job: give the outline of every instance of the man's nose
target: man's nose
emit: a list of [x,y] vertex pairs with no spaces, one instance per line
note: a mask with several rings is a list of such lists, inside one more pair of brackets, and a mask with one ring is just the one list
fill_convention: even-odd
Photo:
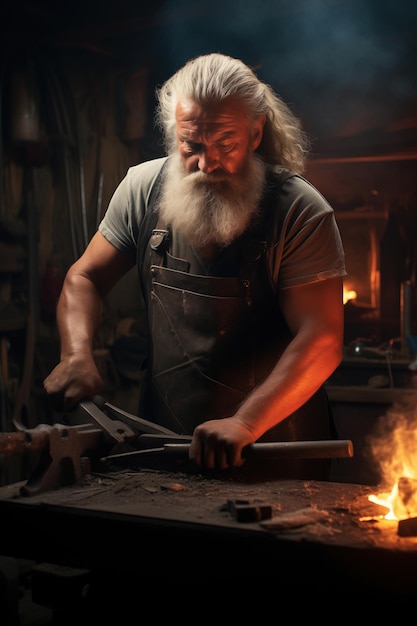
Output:
[[207,174],[213,171],[218,168],[219,164],[218,156],[215,150],[211,150],[205,149],[200,152],[198,162],[198,169],[203,172]]

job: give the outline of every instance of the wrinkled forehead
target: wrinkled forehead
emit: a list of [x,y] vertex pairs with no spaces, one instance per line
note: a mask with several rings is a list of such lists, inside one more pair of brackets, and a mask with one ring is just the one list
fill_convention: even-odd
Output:
[[182,100],[177,103],[176,112],[176,119],[177,127],[179,132],[186,130],[190,132],[209,134],[227,131],[231,132],[238,129],[247,128],[248,124],[248,115],[246,110],[241,103],[234,100],[227,100],[202,104],[187,100]]

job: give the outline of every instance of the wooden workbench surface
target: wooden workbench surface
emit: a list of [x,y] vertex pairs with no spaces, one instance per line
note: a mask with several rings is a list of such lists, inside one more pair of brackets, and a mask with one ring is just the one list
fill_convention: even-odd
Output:
[[[397,532],[398,523],[380,519],[382,509],[368,501],[368,495],[375,492],[375,487],[353,484],[300,480],[275,480],[253,483],[226,480],[178,472],[167,472],[156,470],[123,470],[109,473],[87,475],[81,483],[29,496],[20,496],[21,483],[0,488],[0,501],[10,501],[30,507],[56,507],[123,515],[199,525],[244,529],[251,532],[265,532],[295,540],[309,540],[330,544],[357,547],[374,547],[392,550],[417,552],[417,537],[400,537]],[[256,519],[252,521],[242,521],[230,510],[229,501],[254,506],[269,505],[271,512],[268,519]]]
[[[396,603],[398,597],[414,596],[417,586],[417,538],[398,536],[398,523],[377,519],[382,509],[367,500],[374,488],[364,485],[302,480],[275,480],[249,483],[243,481],[185,473],[145,469],[138,470],[127,469],[101,474],[88,474],[80,483],[28,496],[21,495],[22,483],[0,487],[0,517],[2,524],[0,553],[76,567],[86,567],[112,581],[121,580],[121,588],[171,576],[173,566],[177,581],[195,582],[194,570],[198,563],[199,576],[210,584],[214,575],[217,581],[254,578],[280,584],[281,588],[292,589],[294,585],[319,591],[324,587],[350,595],[353,588],[358,593],[392,596]],[[256,512],[270,508],[270,516],[243,522],[230,504],[250,503]]]

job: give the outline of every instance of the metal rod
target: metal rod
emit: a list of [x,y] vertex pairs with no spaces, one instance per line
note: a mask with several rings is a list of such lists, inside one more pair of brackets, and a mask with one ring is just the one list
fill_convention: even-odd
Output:
[[[355,455],[352,440],[322,440],[320,441],[305,441],[275,442],[257,443],[247,446],[244,450],[246,456],[250,456],[274,458],[338,458],[351,458]],[[184,443],[166,443],[163,448],[165,452],[175,455],[188,454],[190,444]]]

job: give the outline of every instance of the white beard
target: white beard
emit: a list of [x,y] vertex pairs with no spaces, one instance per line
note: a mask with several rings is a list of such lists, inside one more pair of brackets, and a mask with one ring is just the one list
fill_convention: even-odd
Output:
[[178,153],[169,158],[160,205],[160,214],[164,221],[187,238],[192,245],[199,247],[214,243],[225,247],[245,231],[251,219],[259,210],[259,203],[265,183],[265,168],[261,158],[254,154],[250,154],[243,172],[238,175],[232,175],[222,172],[214,172],[208,175],[200,171],[188,175]]

